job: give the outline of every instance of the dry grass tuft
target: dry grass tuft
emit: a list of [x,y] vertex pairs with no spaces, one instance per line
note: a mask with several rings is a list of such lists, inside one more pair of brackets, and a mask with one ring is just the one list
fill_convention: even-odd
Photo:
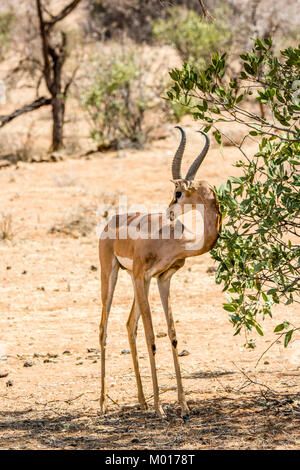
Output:
[[0,240],[2,241],[7,240],[11,240],[13,239],[15,234],[13,229],[12,216],[13,215],[9,214],[2,213],[0,217]]
[[62,220],[57,223],[50,228],[49,233],[53,234],[57,233],[66,235],[75,238],[86,237],[95,229],[96,225],[95,216],[95,212],[94,208],[80,206],[63,217]]

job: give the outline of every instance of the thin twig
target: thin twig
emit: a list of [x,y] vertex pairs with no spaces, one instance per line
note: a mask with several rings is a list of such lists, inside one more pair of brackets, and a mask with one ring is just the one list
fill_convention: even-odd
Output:
[[121,406],[107,394],[106,393],[107,398],[108,398],[116,405],[120,408],[121,408]]
[[269,387],[266,385],[259,382],[253,380],[241,369],[232,361],[232,362],[237,369],[245,376],[250,383],[261,386],[266,388],[272,393],[275,395],[277,395],[277,393]]

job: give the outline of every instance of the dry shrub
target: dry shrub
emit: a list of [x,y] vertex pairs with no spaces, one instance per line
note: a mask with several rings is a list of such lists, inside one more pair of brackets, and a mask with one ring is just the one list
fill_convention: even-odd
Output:
[[89,17],[86,26],[87,32],[101,40],[106,39],[110,39],[121,40],[125,35],[130,38],[139,43],[149,42],[150,44],[152,40],[152,20],[166,18],[168,15],[168,9],[170,5],[185,6],[201,13],[201,9],[198,0],[174,0],[171,2],[167,0],[142,0],[127,0],[125,3],[124,0],[94,0],[89,3]]
[[12,214],[8,214],[2,213],[0,217],[0,239],[1,241],[8,240],[12,240],[15,234],[14,232],[12,220]]
[[80,206],[70,212],[63,217],[62,220],[58,222],[50,228],[49,233],[54,234],[61,234],[69,236],[73,238],[78,238],[87,236],[94,230],[96,225],[95,220],[95,209],[90,207]]
[[29,162],[34,161],[39,155],[39,151],[36,147],[35,141],[36,137],[33,133],[33,129],[36,121],[32,121],[25,136],[19,133],[20,132],[2,131],[1,134],[0,144],[1,148],[1,158],[8,161],[13,164],[17,163],[18,161],[22,161]]
[[153,112],[156,116],[161,107],[161,96],[164,91],[164,81],[157,69],[153,54],[146,55],[144,50],[129,43],[121,47],[117,44],[110,48],[109,53],[103,49],[94,59],[93,82],[83,91],[82,100],[82,105],[89,115],[91,127],[91,137],[97,144],[99,150],[110,148],[142,148],[153,135],[159,124],[157,119],[151,119]]

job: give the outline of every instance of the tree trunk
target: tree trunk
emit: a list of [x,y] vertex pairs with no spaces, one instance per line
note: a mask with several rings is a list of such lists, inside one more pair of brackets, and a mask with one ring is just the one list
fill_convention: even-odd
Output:
[[65,105],[64,95],[57,95],[52,98],[52,113],[53,119],[52,142],[52,150],[55,151],[62,149],[64,147],[63,140],[63,127],[64,123]]

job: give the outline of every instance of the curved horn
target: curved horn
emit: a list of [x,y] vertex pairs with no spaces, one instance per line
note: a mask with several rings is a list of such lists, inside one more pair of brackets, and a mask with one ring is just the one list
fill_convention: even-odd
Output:
[[179,126],[174,127],[180,130],[182,137],[181,136],[181,141],[175,154],[173,159],[172,166],[172,176],[174,180],[181,179],[182,179],[181,172],[181,163],[186,143],[186,136],[185,131]]
[[186,175],[185,179],[188,180],[192,180],[194,179],[196,174],[208,151],[210,144],[210,140],[207,134],[200,130],[196,132],[199,132],[205,136],[206,142],[203,149],[200,154],[194,161],[190,167]]

